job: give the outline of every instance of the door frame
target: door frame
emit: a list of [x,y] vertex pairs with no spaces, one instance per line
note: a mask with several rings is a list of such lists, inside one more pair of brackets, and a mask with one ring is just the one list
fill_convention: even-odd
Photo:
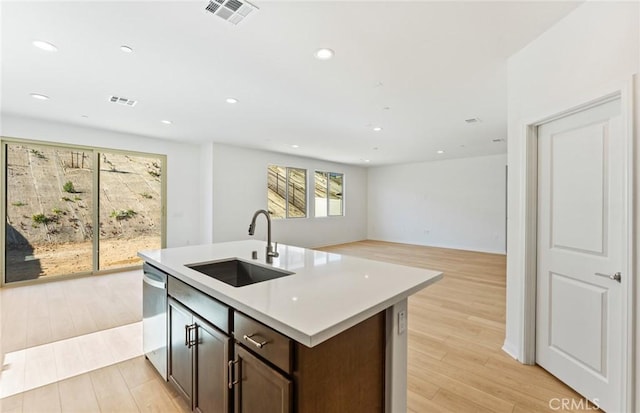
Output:
[[635,348],[635,313],[636,285],[634,277],[635,273],[635,250],[634,189],[635,181],[634,154],[636,149],[634,143],[634,77],[629,80],[603,91],[594,97],[584,99],[579,103],[564,105],[570,109],[552,111],[529,121],[523,123],[524,129],[523,134],[525,138],[521,153],[524,167],[524,172],[521,178],[524,200],[523,207],[524,223],[523,227],[524,255],[522,298],[522,336],[521,361],[525,364],[536,364],[536,358],[537,233],[538,151],[538,137],[537,130],[539,125],[588,109],[613,100],[620,99],[623,128],[623,143],[626,156],[624,160],[625,180],[624,184],[625,192],[624,212],[628,223],[625,236],[629,248],[624,253],[624,262],[621,271],[626,278],[627,288],[623,295],[622,310],[627,322],[623,324],[622,350],[622,401],[623,411],[633,411],[634,401],[634,380],[636,375],[640,375],[640,371],[634,372]]

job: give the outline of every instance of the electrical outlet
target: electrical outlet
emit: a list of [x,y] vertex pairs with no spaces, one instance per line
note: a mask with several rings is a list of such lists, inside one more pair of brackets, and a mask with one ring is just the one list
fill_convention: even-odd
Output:
[[406,311],[403,310],[398,313],[398,335],[401,335],[406,331],[407,325]]

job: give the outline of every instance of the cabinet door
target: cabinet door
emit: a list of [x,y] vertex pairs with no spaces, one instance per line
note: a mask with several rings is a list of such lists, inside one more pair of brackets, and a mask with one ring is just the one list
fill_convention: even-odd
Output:
[[197,344],[195,348],[195,369],[196,385],[194,393],[194,410],[203,413],[217,413],[228,412],[229,389],[228,383],[229,338],[225,335],[200,318],[194,317],[197,328]]
[[241,347],[237,344],[235,345],[236,363],[235,379],[237,382],[234,387],[235,395],[235,413],[291,413],[291,396],[292,382]]
[[169,299],[169,366],[168,372],[170,381],[175,384],[178,389],[187,400],[188,405],[192,406],[193,374],[193,351],[188,341],[194,336],[190,330],[193,324],[193,320],[192,313],[186,308],[173,299]]

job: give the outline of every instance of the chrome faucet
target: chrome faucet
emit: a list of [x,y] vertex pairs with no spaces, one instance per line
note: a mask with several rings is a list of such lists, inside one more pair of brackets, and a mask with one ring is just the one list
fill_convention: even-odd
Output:
[[259,214],[264,214],[267,220],[267,236],[266,259],[266,263],[273,263],[273,258],[279,256],[277,249],[277,243],[275,243],[275,251],[272,246],[271,241],[271,219],[269,214],[266,210],[262,209],[255,212],[251,221],[248,232],[249,235],[253,236],[255,231],[256,221]]

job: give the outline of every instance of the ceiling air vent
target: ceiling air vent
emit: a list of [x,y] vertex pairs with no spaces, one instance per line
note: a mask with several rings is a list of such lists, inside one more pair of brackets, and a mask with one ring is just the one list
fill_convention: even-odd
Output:
[[472,118],[468,119],[465,119],[465,122],[468,124],[472,124],[477,123],[481,121],[479,118]]
[[253,11],[258,9],[257,7],[246,1],[234,0],[210,0],[206,10],[223,19],[235,25],[241,21]]
[[114,96],[110,96],[109,99],[110,102],[115,103],[126,106],[133,107],[138,103],[137,101],[121,97]]

